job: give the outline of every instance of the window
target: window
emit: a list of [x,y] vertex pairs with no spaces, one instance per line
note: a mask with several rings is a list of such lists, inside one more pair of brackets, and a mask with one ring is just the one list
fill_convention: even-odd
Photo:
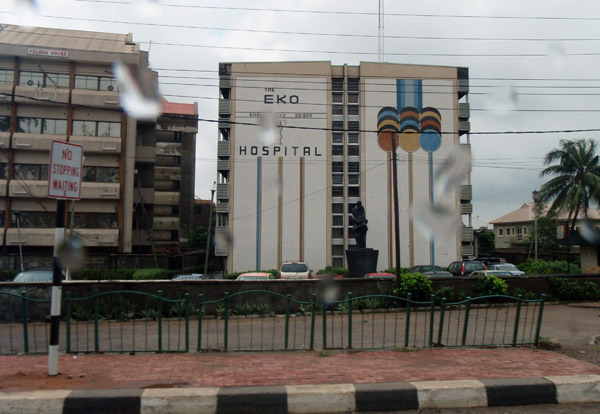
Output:
[[525,236],[527,236],[527,226],[523,226],[522,230],[522,234]]
[[26,180],[43,181],[48,180],[48,165],[36,164],[14,164],[14,170],[15,178],[22,180]]
[[67,120],[49,119],[43,119],[42,122],[42,133],[45,134],[66,135],[67,131]]
[[119,167],[106,167],[86,166],[82,167],[82,181],[85,182],[117,183],[119,182]]
[[22,228],[52,228],[56,227],[56,213],[44,211],[45,212],[28,211],[16,212],[18,213],[13,212],[11,215],[11,227],[17,228],[17,217],[19,214],[19,223],[18,225]]
[[504,229],[500,228],[498,230],[498,237],[503,237],[503,230]]
[[343,173],[344,171],[344,163],[342,162],[332,162],[332,172],[335,173]]
[[20,117],[17,120],[17,132],[31,133],[40,134],[41,132],[42,121],[40,118]]
[[348,184],[351,185],[359,185],[360,183],[360,175],[358,174],[349,174],[348,177]]
[[332,256],[343,256],[344,254],[344,246],[342,245],[332,245]]
[[344,154],[344,149],[343,145],[333,145],[332,148],[332,155],[339,155],[343,156]]
[[13,70],[5,69],[0,69],[0,84],[5,84],[12,85],[13,83],[14,76],[14,72]]
[[514,236],[516,235],[515,229],[516,228],[512,227],[511,235]]
[[332,129],[337,130],[343,130],[344,128],[344,122],[342,121],[332,121]]
[[73,123],[73,135],[78,136],[89,136],[112,137],[121,137],[121,122],[90,121],[74,120]]
[[333,133],[332,134],[332,142],[335,144],[343,144],[344,140],[344,136],[343,133],[335,132]]
[[342,105],[333,105],[332,108],[332,115],[343,115],[344,113],[344,106]]
[[348,172],[353,173],[351,172],[358,173],[360,172],[360,163],[358,162],[348,162]]
[[351,156],[359,156],[360,154],[360,147],[356,145],[349,145],[348,148],[348,155]]
[[348,108],[348,115],[359,115],[359,106],[357,105],[349,105]]
[[508,228],[505,228],[505,236],[508,237],[510,236],[510,228],[506,227]]
[[71,225],[75,228],[86,229],[118,229],[118,217],[117,213],[74,213],[74,221]]
[[358,92],[359,90],[359,78],[348,78],[348,91],[353,91]]
[[332,260],[332,267],[344,268],[344,258],[342,257],[333,257]]
[[182,136],[181,132],[177,131],[178,132],[172,131],[156,131],[155,134],[156,142],[181,142],[182,138]]
[[338,203],[334,203],[333,205],[332,203],[332,213],[335,214],[343,214],[343,204]]
[[19,84],[22,85],[42,87],[69,88],[69,75],[67,74],[50,73],[26,71],[21,71],[20,73]]
[[333,93],[332,96],[332,102],[336,104],[342,104],[344,101],[343,97],[343,93]]
[[335,227],[337,228],[332,228],[332,238],[343,238],[344,236],[343,234],[344,230],[343,228]]
[[344,79],[342,78],[332,78],[332,90],[335,91],[343,91],[344,89]]
[[332,197],[343,197],[344,195],[344,187],[332,187]]
[[333,174],[332,179],[332,184],[335,185],[343,185],[344,183],[344,175],[342,174]]
[[349,121],[348,124],[348,130],[355,131],[359,130],[360,129],[360,125],[359,121]]
[[348,93],[348,103],[351,104],[358,104],[359,102],[359,95],[355,93],[354,94],[350,93],[349,95]]
[[355,133],[349,133],[348,136],[348,143],[351,144],[359,144],[360,138],[359,139],[359,134]]
[[333,226],[339,227],[343,227],[344,225],[344,216],[342,215],[334,215],[333,218]]
[[360,188],[357,186],[353,186],[355,187],[349,187],[348,190],[348,197],[360,197]]
[[7,179],[7,174],[8,164],[6,163],[0,163],[0,179]]
[[75,89],[97,90],[106,91],[112,91],[117,92],[121,90],[120,84],[117,80],[111,77],[103,77],[88,75],[75,75]]
[[10,130],[10,116],[0,116],[0,132],[9,132]]

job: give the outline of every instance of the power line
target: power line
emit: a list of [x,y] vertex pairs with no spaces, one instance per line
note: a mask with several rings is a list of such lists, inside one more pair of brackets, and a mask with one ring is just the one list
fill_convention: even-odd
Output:
[[[386,12],[386,16],[405,17],[447,18],[497,19],[503,20],[507,19],[528,20],[573,21],[599,21],[600,17],[560,16],[561,17],[547,16],[492,16],[480,15],[436,14],[412,13],[392,13]],[[235,11],[262,11],[286,13],[323,14],[346,15],[354,15],[377,16],[379,13],[371,12],[358,12],[343,10],[335,10],[331,11],[325,10],[312,10],[290,9],[239,7],[210,6],[171,4],[162,4],[163,7],[184,8]],[[111,4],[132,5],[132,2],[105,0],[73,0],[80,2],[100,3]]]

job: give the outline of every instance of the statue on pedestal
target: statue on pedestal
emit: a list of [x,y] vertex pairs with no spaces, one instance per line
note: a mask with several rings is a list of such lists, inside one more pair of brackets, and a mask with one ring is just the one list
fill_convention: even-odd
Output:
[[368,221],[366,217],[365,211],[361,201],[357,201],[356,206],[352,209],[351,213],[353,220],[353,225],[352,229],[355,236],[356,242],[358,248],[366,248],[366,234],[368,230],[367,225]]

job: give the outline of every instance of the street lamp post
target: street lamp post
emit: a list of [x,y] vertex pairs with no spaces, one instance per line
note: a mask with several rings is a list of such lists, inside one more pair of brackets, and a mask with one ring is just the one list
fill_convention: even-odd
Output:
[[538,242],[537,227],[538,205],[539,194],[537,190],[532,191],[532,196],[534,203],[534,237],[535,271],[537,275],[538,257]]
[[210,245],[211,227],[213,209],[213,205],[216,183],[215,181],[211,190],[211,202],[209,208],[210,208],[209,213],[209,220],[207,228],[207,243],[205,255],[204,272],[203,278],[207,277],[208,264],[209,256]]

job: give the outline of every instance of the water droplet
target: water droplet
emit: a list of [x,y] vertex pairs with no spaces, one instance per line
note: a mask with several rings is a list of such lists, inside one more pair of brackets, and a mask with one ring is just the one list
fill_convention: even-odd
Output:
[[471,155],[469,151],[459,147],[436,171],[434,180],[436,192],[437,193],[442,196],[448,195],[456,189],[460,185],[471,170]]
[[115,62],[113,68],[115,75],[122,85],[122,92],[120,96],[120,101],[123,108],[129,115],[137,119],[155,120],[160,114],[161,108],[160,96],[156,87],[156,78],[155,74],[146,68],[136,68],[126,65],[121,62]]
[[600,245],[600,232],[598,229],[594,228],[592,224],[589,220],[585,220],[579,230],[580,235],[590,244],[596,246]]
[[550,58],[553,67],[557,70],[563,69],[565,65],[565,50],[564,43],[559,41],[550,41],[546,44],[547,46],[548,54]]
[[160,0],[136,0],[134,4],[135,4],[136,15],[137,13],[141,17],[149,19],[155,18],[161,16],[162,6]]
[[518,88],[512,85],[501,85],[490,88],[489,94],[484,101],[483,105],[485,109],[489,110],[501,115],[510,113],[516,109],[518,98]]
[[272,112],[265,112],[260,119],[259,128],[259,138],[262,143],[266,145],[273,145],[278,141],[279,136],[275,114]]
[[17,20],[20,26],[36,26],[37,17],[39,12],[39,0],[14,0],[15,12],[17,16]]
[[85,261],[85,252],[81,238],[75,235],[73,235],[70,239],[65,241],[57,250],[57,257],[63,268],[68,268],[71,270],[76,270],[82,267]]
[[218,250],[229,251],[233,246],[233,239],[231,238],[230,237],[228,233],[220,233],[220,232],[216,234],[215,239],[215,245]]
[[446,207],[440,205],[432,206],[427,202],[418,202],[413,210],[414,212],[414,220],[416,228],[426,237],[432,237],[435,235],[456,234],[458,230],[460,222],[458,214]]

